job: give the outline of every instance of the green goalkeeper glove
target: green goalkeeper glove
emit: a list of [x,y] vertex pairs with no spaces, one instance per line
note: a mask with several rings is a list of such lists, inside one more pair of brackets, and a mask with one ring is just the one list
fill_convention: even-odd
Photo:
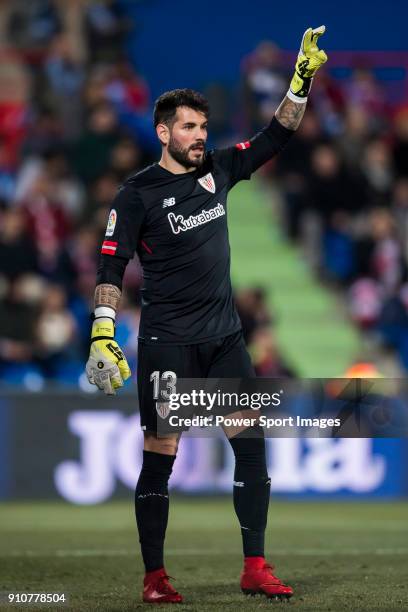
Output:
[[89,382],[96,385],[99,389],[104,391],[108,395],[115,395],[116,389],[123,386],[125,380],[131,376],[131,372],[125,356],[117,343],[114,339],[114,323],[112,319],[108,318],[97,318],[94,322],[92,327],[90,355],[86,367],[86,371]]
[[303,36],[295,68],[295,73],[290,84],[290,87],[287,95],[292,101],[299,102],[306,102],[307,97],[311,86],[312,80],[316,72],[327,60],[327,56],[325,52],[317,47],[317,42],[319,38],[325,31],[325,25],[314,29],[308,27]]

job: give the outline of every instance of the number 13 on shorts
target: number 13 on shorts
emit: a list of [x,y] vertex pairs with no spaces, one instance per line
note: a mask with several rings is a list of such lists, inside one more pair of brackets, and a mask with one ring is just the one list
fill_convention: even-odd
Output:
[[[150,378],[150,382],[153,382],[153,399],[156,400],[161,399],[166,400],[170,400],[170,395],[176,393],[176,389],[177,377],[174,371],[164,371],[160,376],[160,372],[157,370],[151,373]],[[160,381],[164,381],[166,384],[166,389],[160,389]]]

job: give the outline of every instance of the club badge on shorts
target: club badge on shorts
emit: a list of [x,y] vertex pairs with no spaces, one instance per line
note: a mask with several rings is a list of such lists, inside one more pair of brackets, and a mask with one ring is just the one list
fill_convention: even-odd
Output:
[[198,179],[198,181],[203,188],[210,192],[214,194],[216,189],[214,179],[211,173],[209,173],[204,176],[203,177]]
[[163,420],[167,418],[170,412],[170,409],[169,402],[156,402],[156,411],[157,413]]
[[110,212],[105,236],[111,237],[114,233],[115,228],[117,219],[117,213],[115,209],[112,209]]

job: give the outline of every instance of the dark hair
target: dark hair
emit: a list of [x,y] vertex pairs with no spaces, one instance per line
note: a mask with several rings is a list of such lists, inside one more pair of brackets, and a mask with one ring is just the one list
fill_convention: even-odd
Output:
[[164,93],[156,100],[154,110],[154,124],[155,128],[160,122],[168,125],[172,123],[175,117],[178,107],[185,106],[199,112],[203,113],[208,119],[209,115],[209,104],[206,98],[201,94],[191,89],[176,89]]

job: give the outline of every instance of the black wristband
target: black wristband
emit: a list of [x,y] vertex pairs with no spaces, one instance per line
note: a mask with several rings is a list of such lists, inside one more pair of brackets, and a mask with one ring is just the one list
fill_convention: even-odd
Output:
[[297,92],[291,92],[295,95],[299,97],[306,98],[308,95],[310,91],[312,81],[312,77],[305,77],[301,75],[297,70],[296,73],[303,82],[302,88]]

